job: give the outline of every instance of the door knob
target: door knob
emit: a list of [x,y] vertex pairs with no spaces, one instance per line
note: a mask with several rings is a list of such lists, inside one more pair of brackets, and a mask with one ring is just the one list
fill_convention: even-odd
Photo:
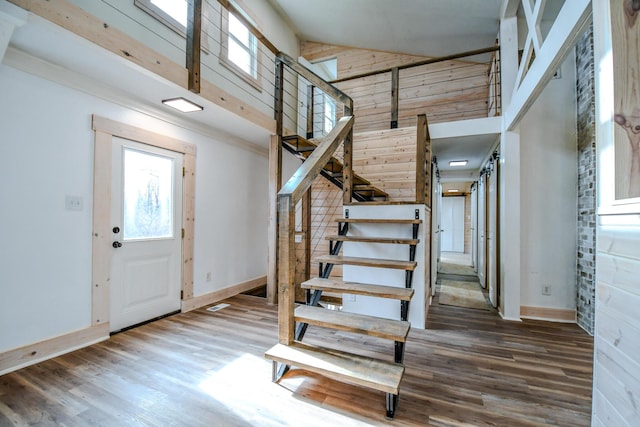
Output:
[[122,243],[117,241],[114,241],[112,245],[114,249],[115,248],[119,248],[122,247]]

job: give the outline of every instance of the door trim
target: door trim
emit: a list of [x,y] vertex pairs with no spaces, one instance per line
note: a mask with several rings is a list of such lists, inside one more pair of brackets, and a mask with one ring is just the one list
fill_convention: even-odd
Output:
[[182,228],[184,232],[182,243],[182,297],[182,301],[192,298],[194,273],[193,264],[194,239],[195,183],[196,145],[95,115],[92,115],[92,128],[95,132],[94,159],[92,256],[92,306],[91,310],[92,326],[109,323],[110,307],[111,231],[111,208],[112,190],[111,186],[112,168],[111,154],[113,137],[118,137],[180,153],[184,156],[183,167],[184,165]]

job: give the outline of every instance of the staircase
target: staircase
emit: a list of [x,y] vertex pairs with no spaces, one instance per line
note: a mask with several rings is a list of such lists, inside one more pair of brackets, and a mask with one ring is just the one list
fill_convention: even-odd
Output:
[[[290,345],[278,344],[265,353],[266,358],[273,361],[273,380],[277,381],[292,366],[320,374],[332,379],[377,390],[386,393],[386,416],[390,419],[394,417],[398,402],[400,384],[404,373],[403,363],[405,344],[410,328],[408,320],[409,303],[413,295],[412,282],[413,272],[417,265],[415,260],[416,246],[419,242],[418,229],[422,219],[366,219],[344,218],[339,220],[339,235],[328,236],[330,253],[317,258],[320,276],[304,282],[301,287],[308,290],[307,305],[299,306],[294,311],[296,326],[295,341]],[[393,361],[376,359],[360,355],[353,348],[348,352],[336,350],[327,343],[327,347],[312,346],[302,342],[309,325],[377,337],[394,341],[394,352]],[[323,292],[358,295],[399,300],[399,320],[393,320],[367,315],[350,313],[317,307]],[[329,278],[333,265],[350,265],[378,269],[398,269],[405,272],[405,287],[350,282]],[[409,245],[409,260],[384,259],[340,256],[343,243],[356,242],[367,244]],[[354,235],[349,232],[349,224],[400,224],[412,227],[412,238],[396,238]]]
[[[401,383],[405,369],[403,365],[406,340],[411,326],[409,322],[409,304],[413,297],[417,301],[412,315],[416,322],[424,322],[425,298],[423,264],[417,270],[416,251],[419,241],[418,232],[423,219],[428,223],[427,197],[430,193],[430,173],[431,161],[426,117],[418,116],[416,156],[416,200],[414,208],[388,204],[388,194],[353,172],[353,130],[354,124],[353,99],[285,54],[276,55],[276,80],[275,101],[276,135],[270,147],[270,187],[272,196],[277,194],[270,206],[270,257],[268,294],[278,297],[278,343],[265,352],[265,357],[273,362],[273,381],[278,381],[292,367],[314,372],[335,380],[383,392],[386,396],[386,417],[393,418],[397,408]],[[307,305],[298,306],[295,302],[296,276],[296,205],[304,200],[310,205],[309,187],[320,174],[343,190],[343,205],[357,213],[360,207],[370,211],[351,219],[347,208],[344,213],[345,217],[339,220],[338,235],[329,236],[329,254],[318,257],[319,276],[303,283],[302,288],[307,290]],[[309,139],[284,135],[284,119],[298,108],[284,105],[284,98],[295,91],[284,92],[284,86],[289,81],[298,81],[300,76],[343,107],[342,116],[327,135]],[[367,349],[338,349],[340,342],[312,345],[302,341],[311,325],[310,333],[325,328],[394,341],[393,354],[383,360],[365,356]],[[321,308],[319,302],[323,292],[356,295],[363,295],[364,309],[338,311]],[[334,265],[344,265],[343,273],[355,269],[384,270],[361,280],[345,281],[329,278]],[[302,159],[303,163],[289,180],[280,187],[283,148]],[[379,245],[389,250],[390,256],[365,257],[345,255],[344,249],[361,251],[362,245],[372,248],[372,254],[380,254]],[[403,219],[364,219],[375,209],[393,208],[391,213],[385,211],[381,218],[403,217]],[[395,320],[374,315],[367,310],[384,305],[385,316]],[[424,232],[425,241],[419,245],[420,260],[425,257],[427,238]],[[307,135],[312,135],[312,121],[313,114],[307,114]],[[399,245],[409,247],[408,253],[390,249]],[[336,158],[334,153],[342,145],[343,159]],[[416,284],[417,293],[413,288],[414,270],[420,279]],[[385,283],[375,283],[386,276]],[[353,199],[362,203],[352,205]],[[404,277],[392,272],[401,271]],[[369,275],[357,270],[363,277]]]

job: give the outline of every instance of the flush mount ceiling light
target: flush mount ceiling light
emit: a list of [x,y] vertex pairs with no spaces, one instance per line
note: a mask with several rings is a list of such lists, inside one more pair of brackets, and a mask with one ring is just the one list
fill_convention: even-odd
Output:
[[451,161],[449,162],[449,166],[456,167],[461,166],[465,166],[469,163],[468,162],[467,160],[459,160],[455,161]]
[[447,191],[447,192],[452,193],[459,192],[459,190],[457,189],[450,189],[448,190]]
[[177,97],[179,98],[174,98],[162,100],[163,104],[170,106],[184,113],[198,111],[202,111],[203,107],[192,102],[182,97]]

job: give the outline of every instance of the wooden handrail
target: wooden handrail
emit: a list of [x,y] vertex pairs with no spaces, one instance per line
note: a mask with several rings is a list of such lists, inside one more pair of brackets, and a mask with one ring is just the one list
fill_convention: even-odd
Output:
[[300,64],[293,58],[282,52],[279,52],[275,57],[297,73],[302,76],[314,85],[353,111],[353,101],[351,97],[326,81],[312,71]]
[[398,66],[359,74],[330,81],[329,83],[333,84],[376,75],[391,72],[396,68],[399,70],[446,61],[487,53],[494,52],[500,49],[499,45],[486,48],[474,50],[456,54],[435,58],[428,59]]
[[294,342],[295,330],[294,307],[295,299],[295,272],[296,268],[295,231],[296,204],[310,187],[314,179],[318,176],[337,148],[343,140],[348,140],[352,132],[354,121],[354,116],[343,116],[327,136],[317,139],[319,145],[282,188],[278,193],[278,288],[278,339],[281,344],[289,345]]

